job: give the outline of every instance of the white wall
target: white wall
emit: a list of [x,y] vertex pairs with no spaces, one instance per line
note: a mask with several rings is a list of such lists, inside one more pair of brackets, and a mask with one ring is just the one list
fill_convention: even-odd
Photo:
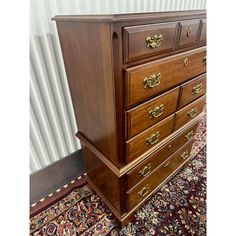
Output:
[[80,147],[80,143],[74,135],[77,131],[71,99],[68,86],[55,23],[51,21],[51,17],[55,15],[78,14],[100,14],[138,12],[143,12],[181,10],[206,9],[206,0],[103,0],[31,0],[30,13],[30,27],[31,31],[30,36],[30,73],[31,77],[30,86],[30,110],[31,114],[30,123],[30,171],[34,172],[56,161],[74,151]]

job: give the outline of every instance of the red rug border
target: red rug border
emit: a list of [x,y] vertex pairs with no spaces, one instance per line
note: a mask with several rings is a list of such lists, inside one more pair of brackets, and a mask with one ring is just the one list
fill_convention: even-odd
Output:
[[68,183],[68,186],[64,188],[64,187],[61,188],[59,192],[54,192],[52,196],[48,196],[42,201],[37,202],[36,205],[32,206],[30,206],[30,218],[31,218],[38,214],[49,207],[62,199],[72,192],[75,189],[80,188],[86,185],[87,183],[84,176],[82,176],[78,178],[80,179],[76,179],[75,182],[71,183]]

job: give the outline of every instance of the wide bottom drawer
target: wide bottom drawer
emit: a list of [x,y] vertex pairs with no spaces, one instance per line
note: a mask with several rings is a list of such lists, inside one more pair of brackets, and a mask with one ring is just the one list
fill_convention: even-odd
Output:
[[130,210],[141,202],[157,187],[167,178],[190,156],[192,145],[194,141],[192,140],[185,145],[170,157],[148,177],[144,179],[137,185],[127,192],[127,210]]

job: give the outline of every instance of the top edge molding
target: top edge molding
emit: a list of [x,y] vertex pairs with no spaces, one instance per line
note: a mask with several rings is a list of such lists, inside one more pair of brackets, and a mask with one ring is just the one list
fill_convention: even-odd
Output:
[[114,14],[92,15],[57,15],[52,18],[52,20],[57,21],[68,21],[99,22],[114,22],[133,21],[148,20],[164,18],[168,18],[175,17],[173,18],[193,16],[200,17],[206,17],[206,10],[187,10],[185,11],[168,11],[158,12],[136,13]]

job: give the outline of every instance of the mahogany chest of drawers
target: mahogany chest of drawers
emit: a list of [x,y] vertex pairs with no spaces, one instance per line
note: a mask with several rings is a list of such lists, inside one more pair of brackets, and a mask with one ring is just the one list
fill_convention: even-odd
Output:
[[81,16],[57,16],[53,18],[56,22],[75,113],[78,129],[76,136],[80,139],[87,173],[86,177],[89,184],[111,209],[115,216],[121,224],[127,223],[133,214],[160,186],[174,175],[189,159],[195,133],[199,122],[202,117],[205,103],[206,83],[206,11],[182,11],[180,12],[169,12],[111,15]]

